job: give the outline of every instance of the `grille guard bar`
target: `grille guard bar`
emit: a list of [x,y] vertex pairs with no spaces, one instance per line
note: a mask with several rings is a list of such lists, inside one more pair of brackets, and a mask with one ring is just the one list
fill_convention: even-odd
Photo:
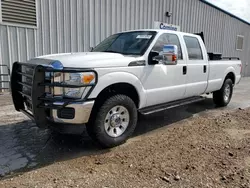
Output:
[[[47,127],[49,122],[50,117],[50,109],[59,109],[64,107],[71,103],[79,102],[83,102],[87,100],[92,91],[96,85],[98,81],[98,76],[96,71],[92,69],[80,68],[66,68],[59,70],[54,69],[50,66],[46,65],[39,65],[26,63],[16,62],[12,66],[11,81],[12,98],[16,110],[21,111],[35,121],[37,125],[42,128]],[[75,85],[71,85],[63,83],[56,82],[50,83],[45,83],[45,72],[49,72],[53,73],[57,72],[64,73],[72,73],[87,72],[91,72],[95,74],[95,83],[87,84]],[[86,87],[90,87],[90,88],[84,98],[79,99],[65,98],[56,96],[48,97],[45,92],[45,87],[77,88]],[[34,70],[31,75],[26,72],[22,72],[23,67]],[[27,78],[32,79],[31,83],[22,82],[23,78]],[[30,94],[24,93],[23,88],[30,90]],[[26,109],[25,105],[29,104],[31,109]],[[55,105],[54,102],[60,102],[60,105]],[[32,113],[28,112],[31,111]]]

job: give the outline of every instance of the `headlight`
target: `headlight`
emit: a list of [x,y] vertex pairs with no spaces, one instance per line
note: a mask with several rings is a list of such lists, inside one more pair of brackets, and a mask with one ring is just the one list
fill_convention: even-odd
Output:
[[[64,83],[66,83],[70,85],[85,85],[89,84],[94,83],[96,78],[94,73],[68,73],[64,75]],[[86,88],[87,87],[81,87],[77,88],[63,88],[63,94],[65,97],[76,98],[81,98]]]
[[79,85],[86,84],[84,85],[90,84],[95,82],[95,74],[90,72],[90,73],[88,72],[86,73],[68,73],[64,74],[64,82],[70,85],[70,84],[75,85]]
[[[91,72],[87,72],[83,73],[61,73],[57,75],[55,75],[54,80],[54,82],[64,83],[70,85],[85,85],[93,83],[95,83],[96,79],[95,74]],[[59,95],[64,97],[75,98],[79,99],[82,97],[83,93],[86,94],[86,91],[91,87],[67,88],[59,87],[55,87],[54,90],[54,95]]]

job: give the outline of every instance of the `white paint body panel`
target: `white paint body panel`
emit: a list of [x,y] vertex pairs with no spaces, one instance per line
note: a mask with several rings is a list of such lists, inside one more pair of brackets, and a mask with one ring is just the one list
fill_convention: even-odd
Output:
[[240,72],[241,70],[240,65],[240,61],[235,61],[230,60],[226,61],[209,61],[209,71],[208,86],[206,90],[206,92],[212,92],[218,90],[219,87],[220,89],[223,83],[224,79],[228,73],[232,72],[235,76],[235,84],[238,84],[241,78],[241,74]]
[[[101,91],[112,84],[121,83],[127,83],[133,85],[139,96],[139,108],[142,108],[172,101],[193,96],[197,96],[202,94],[219,90],[221,87],[227,74],[231,72],[235,75],[236,80],[235,83],[238,83],[241,77],[241,62],[237,60],[230,60],[226,61],[222,60],[218,61],[208,61],[207,52],[204,44],[200,37],[195,35],[180,32],[163,30],[150,30],[158,32],[151,44],[143,56],[125,56],[120,54],[99,52],[89,52],[77,53],[57,54],[42,56],[35,59],[42,61],[43,59],[52,60],[59,60],[66,67],[89,68],[93,68],[98,74],[98,83],[88,98],[96,98]],[[161,64],[153,65],[148,65],[148,55],[155,43],[158,37],[164,33],[175,33],[179,38],[183,54],[183,60],[178,60],[177,65],[165,65]],[[188,60],[186,45],[183,39],[183,35],[186,35],[198,38],[201,46],[204,59],[196,61]],[[146,64],[145,66],[128,66],[129,63],[137,60],[145,60]],[[187,74],[183,75],[183,66],[187,66]],[[203,65],[207,66],[207,70],[205,74],[203,71]]]
[[40,59],[57,60],[61,62],[64,66],[65,67],[84,68],[88,68],[109,67],[121,67],[126,66],[127,68],[128,62],[135,61],[135,57],[121,55],[121,54],[114,53],[100,52],[80,52],[76,53],[72,53],[54,54],[42,56],[40,56],[34,59]]

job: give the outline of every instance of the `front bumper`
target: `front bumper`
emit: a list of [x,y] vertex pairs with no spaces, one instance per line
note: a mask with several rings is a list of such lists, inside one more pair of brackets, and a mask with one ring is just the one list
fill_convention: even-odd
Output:
[[[90,101],[87,99],[97,83],[97,73],[93,69],[75,68],[64,68],[61,70],[57,70],[50,66],[15,62],[12,67],[11,82],[12,99],[16,110],[24,113],[34,121],[38,127],[43,128],[47,128],[55,123],[56,124],[66,124],[77,125],[87,123],[91,113],[95,101]],[[60,83],[55,80],[53,76],[48,79],[45,74],[49,72],[50,73],[68,73],[87,72],[91,72],[95,74],[96,79],[94,83],[77,85],[70,85],[66,83]],[[54,88],[78,88],[82,87],[89,88],[84,98],[78,99],[66,98],[63,96],[59,96],[54,94]],[[65,115],[66,109],[70,109],[73,111],[72,116]],[[64,115],[58,116],[59,111],[64,111]]]
[[87,123],[91,114],[92,109],[94,104],[94,101],[87,101],[83,103],[73,103],[66,106],[65,109],[68,108],[72,108],[74,113],[73,116],[73,118],[66,118],[58,117],[58,111],[57,109],[53,109],[52,112],[52,121],[56,123],[74,124],[83,124]]

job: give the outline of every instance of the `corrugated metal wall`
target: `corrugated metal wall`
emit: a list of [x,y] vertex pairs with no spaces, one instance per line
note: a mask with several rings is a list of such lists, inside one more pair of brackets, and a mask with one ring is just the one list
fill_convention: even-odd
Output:
[[[0,64],[7,64],[11,68],[14,61],[25,61],[33,57],[46,54],[65,52],[75,52],[84,50],[84,30],[86,29],[84,26],[84,8],[85,10],[84,0],[37,0],[38,27],[21,27],[9,25],[0,25]],[[2,80],[7,78],[2,76]]]
[[[34,28],[0,25],[0,63],[11,66],[14,61],[25,61],[30,58],[39,55],[64,52],[74,52],[87,50],[90,46],[94,46],[110,34],[121,31],[133,29],[146,28],[152,28],[154,20],[182,26],[180,31],[189,32],[199,32],[203,31],[205,35],[205,41],[208,51],[221,52],[225,56],[237,56],[241,58],[244,64],[244,75],[250,76],[250,70],[249,66],[246,67],[247,62],[250,63],[250,26],[198,0],[37,0],[38,27]],[[244,35],[244,51],[235,51],[236,35]],[[170,18],[163,16],[167,10],[173,13]]]

